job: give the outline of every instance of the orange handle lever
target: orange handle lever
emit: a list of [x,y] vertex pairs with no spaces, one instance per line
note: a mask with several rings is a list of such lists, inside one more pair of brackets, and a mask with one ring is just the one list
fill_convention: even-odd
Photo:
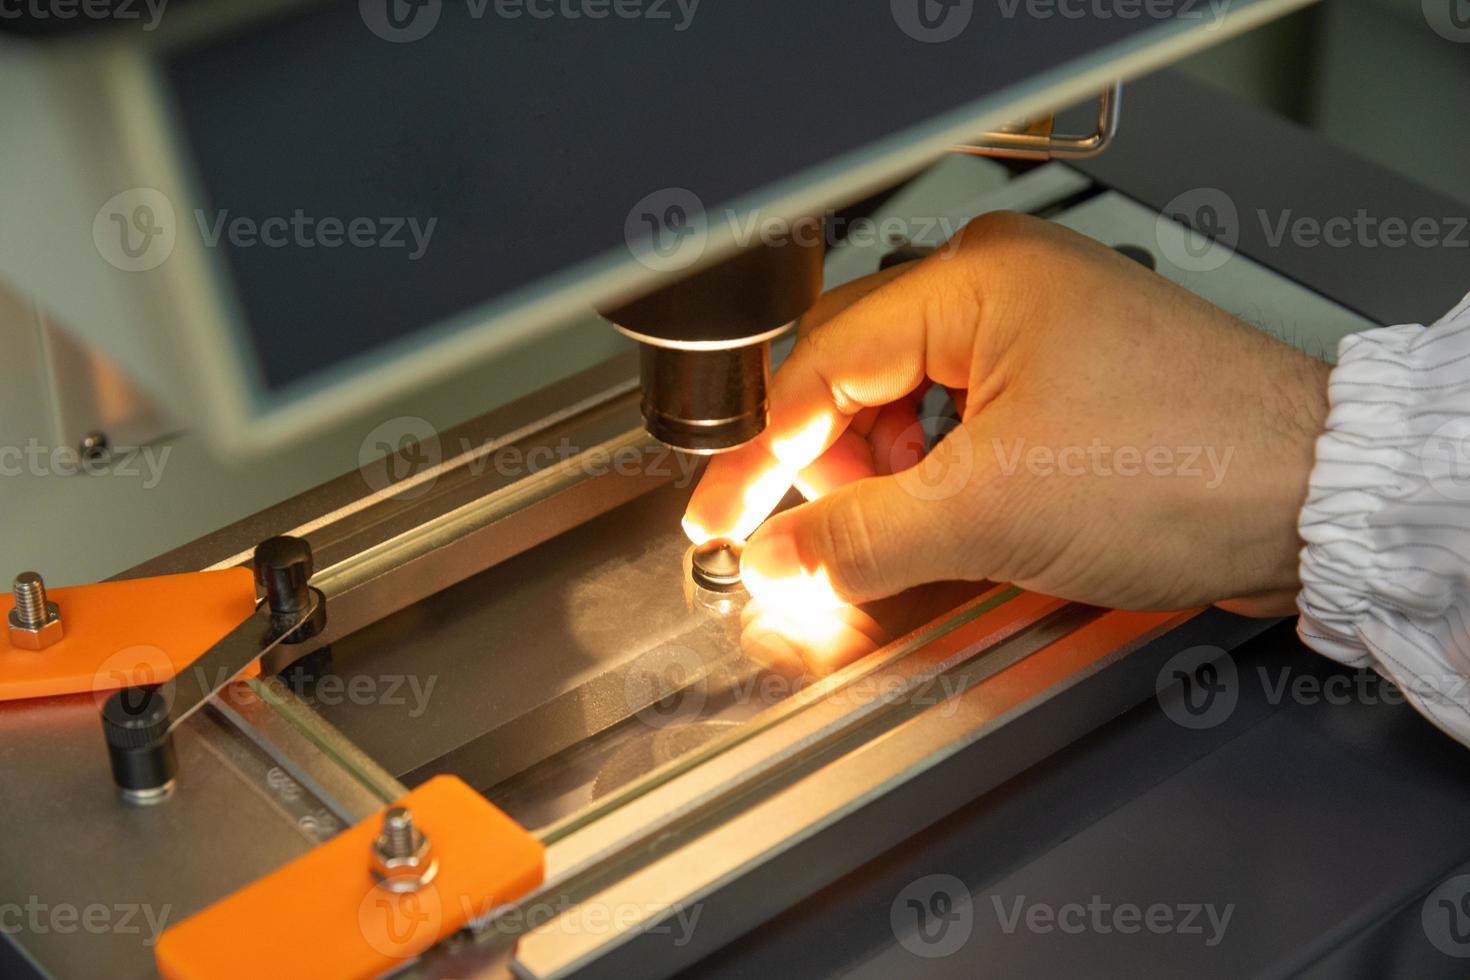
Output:
[[[63,627],[63,639],[39,651],[13,646],[7,631],[0,633],[0,701],[89,692],[101,693],[129,686],[161,683],[173,677],[254,612],[256,596],[252,572],[247,567],[48,589],[48,599],[58,606]],[[1,608],[8,611],[14,603],[13,595],[5,594]]]

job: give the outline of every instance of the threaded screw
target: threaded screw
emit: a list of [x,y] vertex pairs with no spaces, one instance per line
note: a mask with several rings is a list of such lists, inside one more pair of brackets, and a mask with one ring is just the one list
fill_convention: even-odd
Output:
[[33,571],[25,571],[14,579],[13,590],[15,605],[15,617],[19,624],[28,629],[39,629],[47,623],[47,596],[44,582],[40,574]]
[[405,858],[414,854],[416,849],[415,840],[415,827],[411,811],[404,807],[398,806],[387,810],[384,817],[382,833],[384,855],[391,858]]

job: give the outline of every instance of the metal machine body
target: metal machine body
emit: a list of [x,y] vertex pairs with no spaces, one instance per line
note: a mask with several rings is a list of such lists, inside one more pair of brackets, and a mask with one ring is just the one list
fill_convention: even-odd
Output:
[[[404,976],[719,976],[766,972],[972,975],[978,970],[1148,973],[1180,968],[1208,977],[1332,967],[1357,954],[1453,976],[1457,967],[1406,926],[1437,882],[1470,860],[1461,832],[1470,792],[1445,742],[1405,708],[1279,710],[1255,690],[1228,724],[1193,734],[1168,720],[1165,665],[1192,648],[1241,666],[1312,659],[1282,627],[1214,612],[1139,619],[982,583],[942,583],[872,610],[889,642],[833,676],[793,687],[738,654],[738,608],[684,589],[687,545],[677,521],[699,463],[650,439],[637,361],[623,356],[435,437],[428,464],[406,449],[132,569],[124,577],[237,567],[276,534],[309,540],[328,621],[291,651],[331,658],[295,688],[275,677],[239,681],[177,727],[178,781],[165,802],[144,809],[119,803],[88,694],[0,704],[1,910],[27,913],[0,946],[0,973],[21,976],[153,976],[156,933],[342,834],[437,775],[456,774],[531,831],[546,848],[545,884],[518,901],[484,908],[468,929],[401,967]],[[1317,254],[1269,245],[1248,220],[1223,244],[1171,203],[1195,186],[1218,187],[1247,209],[1289,200],[1306,212],[1339,213],[1370,195],[1383,208],[1411,215],[1456,206],[1349,159],[1327,144],[1170,77],[1146,79],[1129,100],[1138,135],[1093,161],[1018,169],[958,157],[892,196],[887,214],[913,219],[906,240],[839,244],[824,258],[827,287],[877,269],[892,250],[942,246],[946,231],[989,209],[1027,210],[1152,257],[1160,273],[1314,353],[1371,324],[1431,317],[1458,296],[1457,270],[1437,254]],[[961,878],[978,921],[989,900],[1043,888],[1178,889],[1196,877],[1225,896],[1252,895],[1255,931],[1230,933],[1214,959],[1182,946],[1128,947],[1097,937],[1069,946],[990,929],[943,957],[917,956],[889,915],[910,882],[941,871]],[[1332,879],[1311,843],[1326,825],[1361,836],[1389,812],[1415,814],[1412,841],[1350,880]],[[65,930],[51,912],[97,905],[130,918],[101,930]],[[1298,809],[1251,835],[1240,827],[1249,800],[1278,796]],[[731,415],[681,405],[674,385],[672,419],[752,419],[759,396],[740,389]],[[1288,915],[1269,906],[1270,881],[1246,893],[1244,876],[1303,882]],[[1254,169],[1264,145],[1291,162],[1262,178]]]

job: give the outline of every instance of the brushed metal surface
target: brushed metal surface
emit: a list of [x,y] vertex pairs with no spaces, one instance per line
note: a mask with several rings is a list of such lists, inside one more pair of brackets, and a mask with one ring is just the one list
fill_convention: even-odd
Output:
[[310,797],[294,780],[258,778],[274,765],[248,772],[234,757],[233,736],[206,710],[189,719],[175,734],[180,776],[173,794],[162,804],[140,808],[122,802],[111,779],[98,716],[99,704],[90,694],[8,704],[0,714],[0,772],[4,772],[4,792],[0,794],[0,824],[6,836],[0,855],[0,924],[8,938],[57,977],[155,977],[151,946],[160,930],[313,847],[330,811],[299,807]]

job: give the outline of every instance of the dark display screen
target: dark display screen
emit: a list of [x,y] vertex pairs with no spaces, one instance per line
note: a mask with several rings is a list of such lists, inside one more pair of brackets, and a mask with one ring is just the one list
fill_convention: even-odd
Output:
[[710,208],[922,122],[1160,23],[1156,18],[1034,17],[1025,1],[843,0],[620,0],[366,0],[303,11],[168,54],[163,67],[204,192],[200,209],[179,219],[217,249],[230,276],[266,386],[274,391],[622,245],[633,204],[666,187],[688,188]]

